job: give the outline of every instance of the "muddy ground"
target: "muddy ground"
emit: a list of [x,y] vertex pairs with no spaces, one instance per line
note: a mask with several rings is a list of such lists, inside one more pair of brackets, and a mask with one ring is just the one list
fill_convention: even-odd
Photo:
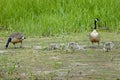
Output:
[[[1,37],[0,40],[0,79],[3,80],[120,80],[120,54],[119,41],[120,39],[116,36],[114,36],[117,33],[112,34],[114,38],[110,36],[111,34],[111,33],[108,33],[109,35],[107,39],[102,33],[102,40],[99,48],[95,43],[92,48],[91,45],[91,44],[86,36],[84,38],[83,34],[81,37],[81,34],[76,35],[72,35],[56,37],[28,37],[23,43],[23,48],[19,48],[19,44],[16,45],[17,47],[15,50],[14,47],[11,43],[8,48],[9,49],[5,49],[6,37]],[[61,44],[61,43],[66,45],[70,42],[74,42],[73,41],[81,45],[84,45],[86,49],[82,50],[67,50],[61,49],[49,50],[48,48],[50,43],[54,43]],[[106,41],[114,41],[115,46],[113,47],[111,51],[107,52],[106,53],[103,49],[103,43]],[[38,49],[34,48],[36,45]]]

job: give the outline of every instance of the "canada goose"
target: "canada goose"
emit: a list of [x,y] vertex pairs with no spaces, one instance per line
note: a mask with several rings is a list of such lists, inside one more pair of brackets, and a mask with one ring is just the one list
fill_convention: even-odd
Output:
[[17,43],[21,43],[20,47],[22,47],[22,42],[25,38],[26,39],[23,35],[22,33],[16,32],[18,33],[14,33],[10,35],[8,39],[5,47],[8,48],[8,46],[10,42],[13,43],[14,47],[15,48],[16,48],[15,45]]
[[93,46],[93,43],[98,43],[98,47],[99,46],[100,38],[99,34],[96,30],[96,24],[98,20],[99,22],[99,19],[97,17],[94,21],[94,30],[89,34],[89,38],[92,43]]

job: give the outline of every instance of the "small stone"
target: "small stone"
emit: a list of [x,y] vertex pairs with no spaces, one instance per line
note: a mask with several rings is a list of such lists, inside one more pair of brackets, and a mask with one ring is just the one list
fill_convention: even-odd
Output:
[[40,46],[33,46],[33,49],[36,50],[41,50],[43,48]]
[[4,53],[8,51],[5,50],[0,50],[0,53]]

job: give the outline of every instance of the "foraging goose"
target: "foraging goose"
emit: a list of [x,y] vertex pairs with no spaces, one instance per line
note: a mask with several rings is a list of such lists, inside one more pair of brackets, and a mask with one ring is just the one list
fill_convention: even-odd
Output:
[[22,42],[25,38],[22,33],[16,32],[18,33],[14,33],[10,35],[8,39],[5,47],[8,48],[8,46],[10,42],[13,43],[14,47],[15,48],[16,48],[15,45],[17,43],[21,43],[20,47],[22,47]]
[[93,43],[98,43],[98,47],[99,45],[100,39],[99,34],[96,30],[96,24],[98,20],[99,22],[99,19],[97,17],[94,21],[94,30],[89,34],[89,38],[93,46]]

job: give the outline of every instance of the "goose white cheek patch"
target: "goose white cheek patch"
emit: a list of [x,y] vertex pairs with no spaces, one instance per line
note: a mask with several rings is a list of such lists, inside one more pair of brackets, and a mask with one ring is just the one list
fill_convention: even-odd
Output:
[[22,37],[22,39],[25,39],[25,37]]

